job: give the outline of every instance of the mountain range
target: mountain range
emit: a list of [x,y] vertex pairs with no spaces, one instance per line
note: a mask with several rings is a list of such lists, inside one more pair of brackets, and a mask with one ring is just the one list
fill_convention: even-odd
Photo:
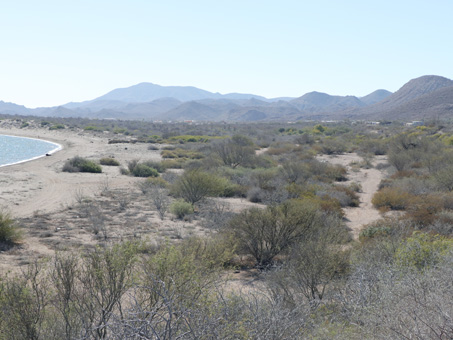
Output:
[[78,103],[72,102],[61,106],[32,109],[19,105],[0,101],[0,113],[9,114],[55,117],[75,117],[109,119],[129,119],[173,121],[193,120],[198,121],[262,121],[324,119],[334,120],[345,119],[390,120],[414,120],[453,117],[453,80],[438,76],[423,76],[410,80],[394,93],[384,90],[377,90],[364,97],[348,96],[336,96],[318,92],[307,93],[297,98],[284,97],[268,99],[259,95],[235,93],[225,94],[215,93],[193,87],[171,86],[162,86],[150,83],[141,83],[130,87],[115,89],[95,99]]

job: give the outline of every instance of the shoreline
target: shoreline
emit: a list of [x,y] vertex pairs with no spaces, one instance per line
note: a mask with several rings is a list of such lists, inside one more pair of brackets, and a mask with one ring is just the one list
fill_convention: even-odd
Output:
[[68,173],[62,171],[65,162],[73,157],[78,156],[97,162],[103,157],[115,157],[124,168],[133,159],[161,161],[160,150],[152,151],[148,150],[146,144],[130,144],[126,146],[122,144],[108,144],[109,138],[114,138],[113,134],[94,132],[89,132],[79,129],[49,130],[45,128],[37,127],[22,129],[7,122],[0,121],[0,134],[9,136],[43,140],[62,147],[58,150],[53,150],[52,157],[43,156],[22,162],[0,167],[0,208],[4,208],[17,218],[28,217],[38,212],[55,212],[74,203],[76,195],[81,192],[88,197],[93,196],[99,193],[99,189],[107,179],[111,189],[130,189],[140,179],[120,174],[119,167],[102,166],[102,174],[80,173]]
[[34,140],[41,141],[51,144],[55,146],[55,148],[50,151],[46,152],[45,154],[34,157],[16,162],[4,164],[0,164],[0,168],[4,167],[23,163],[39,159],[46,156],[46,154],[53,154],[59,151],[63,150],[63,146],[60,144],[46,140],[38,138],[20,136],[3,134],[4,133],[0,133],[0,136],[4,136],[8,137],[19,138]]

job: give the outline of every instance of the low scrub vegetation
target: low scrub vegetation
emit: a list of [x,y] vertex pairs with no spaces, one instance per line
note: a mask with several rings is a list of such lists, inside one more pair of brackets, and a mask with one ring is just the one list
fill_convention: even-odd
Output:
[[[32,261],[19,272],[0,276],[0,339],[270,339],[446,339],[452,337],[453,223],[452,147],[453,129],[449,124],[412,128],[395,125],[370,126],[364,123],[336,123],[202,124],[198,125],[66,120],[67,127],[95,126],[118,135],[116,140],[137,143],[172,143],[158,148],[167,159],[160,162],[130,160],[121,171],[130,175],[148,177],[133,180],[138,183],[129,193],[106,190],[96,198],[80,198],[77,205],[66,211],[77,231],[90,230],[93,238],[89,246],[75,245],[73,251],[61,250],[46,261]],[[389,164],[382,156],[380,170],[386,175],[371,203],[382,212],[382,218],[363,227],[355,241],[345,224],[344,212],[358,209],[361,185],[350,181],[356,174],[373,173],[374,155],[387,155]],[[323,161],[316,155],[354,152],[364,159],[351,165],[353,176],[342,166]],[[3,228],[13,234],[18,230],[12,218],[0,216],[0,236]],[[116,225],[132,229],[129,234],[111,235]],[[50,221],[37,215],[24,221],[39,220],[41,228]],[[4,243],[21,244],[17,237],[4,238]],[[55,242],[52,235],[41,239],[49,245]],[[145,232],[152,229],[161,238],[149,237]],[[102,210],[108,199],[113,209]],[[68,220],[55,220],[63,227]],[[58,243],[54,248],[67,249]]]
[[102,167],[98,164],[93,161],[77,156],[71,159],[70,159],[64,164],[63,169],[64,172],[80,172],[101,173],[102,171]]
[[101,158],[99,162],[100,162],[101,165],[110,166],[118,166],[120,165],[119,161],[114,158],[110,157],[105,157],[107,158]]

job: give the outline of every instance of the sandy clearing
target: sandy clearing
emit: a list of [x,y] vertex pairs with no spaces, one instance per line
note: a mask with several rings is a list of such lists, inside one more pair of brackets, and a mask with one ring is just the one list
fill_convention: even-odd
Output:
[[[361,230],[363,226],[373,222],[381,218],[379,211],[373,207],[371,201],[374,194],[378,189],[380,183],[383,177],[383,172],[375,168],[368,169],[360,168],[352,168],[350,164],[354,162],[358,163],[364,160],[361,157],[355,153],[349,153],[351,154],[346,154],[331,156],[324,155],[317,158],[333,164],[337,164],[347,167],[349,181],[343,183],[347,184],[353,182],[360,184],[362,188],[362,192],[358,194],[360,201],[359,207],[351,208],[344,208],[345,216],[347,220],[347,225],[351,230],[354,239],[358,239]],[[386,156],[376,156],[373,160],[372,164],[375,166],[379,163],[386,163]]]

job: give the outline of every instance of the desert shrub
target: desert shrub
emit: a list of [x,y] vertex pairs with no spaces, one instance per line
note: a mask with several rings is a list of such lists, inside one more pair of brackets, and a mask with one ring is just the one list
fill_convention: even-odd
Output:
[[440,190],[449,191],[453,191],[453,165],[449,165],[449,166],[443,168],[439,170],[434,174],[434,178]]
[[121,167],[119,168],[120,174],[125,175],[130,175],[130,172],[127,168]]
[[14,244],[20,241],[22,237],[22,233],[19,230],[15,220],[11,216],[10,214],[4,211],[0,211],[0,250],[2,245],[6,245],[6,246]]
[[234,245],[219,238],[189,238],[176,245],[167,245],[160,248],[155,254],[144,261],[142,272],[140,276],[143,298],[141,307],[145,310],[163,310],[164,314],[168,309],[161,308],[170,302],[181,307],[192,308],[196,305],[196,310],[205,304],[201,301],[209,302],[205,300],[210,296],[215,283],[219,280],[224,264],[229,262],[232,257]]
[[366,226],[360,231],[359,235],[359,239],[362,241],[366,239],[369,239],[381,237],[385,237],[391,235],[392,231],[392,227],[389,224],[382,221],[378,221],[376,222]]
[[402,176],[395,176],[398,174],[402,174],[402,172],[397,172],[392,177],[393,181],[391,183],[391,187],[396,188],[414,195],[423,195],[431,193],[436,191],[436,185],[432,179],[425,176],[415,176],[411,175],[410,177]]
[[387,153],[388,147],[387,143],[385,140],[379,139],[370,139],[368,140],[364,140],[359,146],[361,151],[367,153],[371,153],[375,155],[384,155]]
[[389,187],[388,188],[384,188],[374,194],[372,201],[373,205],[378,208],[385,208],[393,210],[403,210],[407,208],[414,196],[404,191]]
[[452,236],[453,234],[453,211],[446,210],[442,210],[437,213],[436,214],[434,220],[431,224],[426,227],[427,232],[428,231],[447,236]]
[[323,299],[328,287],[333,280],[345,274],[349,265],[349,255],[348,251],[343,250],[339,245],[347,240],[346,231],[342,226],[341,219],[330,216],[323,216],[323,218],[318,219],[315,225],[307,231],[302,242],[297,243],[292,246],[288,257],[282,266],[277,270],[267,275],[267,283],[271,288],[273,293],[284,298],[286,302],[293,306],[300,304],[302,296],[314,305]]
[[132,174],[136,177],[155,177],[159,176],[159,174],[157,170],[148,166],[144,164],[137,164],[132,171]]
[[208,196],[221,196],[225,188],[225,179],[215,175],[199,170],[193,170],[184,173],[172,186],[171,190],[174,195],[182,198],[193,205],[202,200]]
[[64,165],[63,170],[65,172],[80,172],[101,173],[102,169],[100,165],[94,162],[78,156],[76,156],[71,159],[67,160]]
[[170,206],[170,212],[174,214],[178,219],[182,219],[183,218],[187,215],[191,214],[194,212],[193,207],[191,204],[181,199],[177,200],[175,200]]
[[349,187],[349,189],[357,193],[358,193],[362,192],[362,188],[361,184],[360,184],[356,182],[351,182],[353,183],[350,183],[348,187]]
[[227,227],[235,236],[240,247],[240,250],[247,254],[252,255],[255,260],[258,267],[265,268],[271,264],[276,256],[285,252],[294,244],[302,241],[320,222],[323,218],[319,212],[319,206],[308,200],[289,200],[280,205],[269,206],[265,209],[254,208],[248,209],[243,211],[232,219]]
[[329,214],[337,216],[341,217],[345,216],[340,203],[337,199],[330,197],[329,195],[325,195],[320,197],[314,198],[310,198],[306,199],[309,200],[318,205],[320,210],[328,214]]
[[263,196],[264,194],[262,189],[258,187],[251,187],[247,192],[247,200],[248,200],[253,203],[261,203],[263,200]]
[[255,171],[251,172],[250,179],[253,184],[262,189],[266,190],[270,189],[274,189],[274,185],[273,181],[277,176],[278,172],[278,168],[272,168],[270,169],[256,169]]
[[166,168],[164,164],[161,163],[163,162],[151,161],[145,161],[141,164],[143,164],[158,171],[160,173],[161,173],[165,172]]
[[407,215],[415,224],[417,226],[422,228],[432,223],[435,219],[437,213],[443,209],[444,203],[442,197],[435,195],[424,195],[422,196],[418,196],[412,199],[407,209]]
[[142,193],[146,195],[147,194],[154,188],[159,188],[166,189],[169,187],[169,183],[164,179],[161,177],[150,177],[143,181],[137,183],[138,188],[142,191]]
[[346,181],[347,179],[346,177],[347,171],[343,166],[339,165],[329,165],[326,170],[326,177],[332,180],[337,181]]
[[321,148],[323,154],[327,154],[330,155],[335,154],[339,154],[343,153],[347,151],[347,147],[343,140],[341,140],[337,138],[325,138],[322,143]]
[[101,165],[112,166],[118,166],[120,165],[119,161],[115,159],[110,157],[105,157],[107,158],[101,158],[99,162],[100,162]]
[[279,143],[271,146],[270,146],[266,152],[269,155],[274,156],[278,156],[286,154],[291,153],[293,152],[295,147],[297,147],[293,144],[287,143]]
[[231,218],[235,215],[230,208],[230,205],[226,202],[222,200],[209,200],[200,208],[200,212],[201,222],[202,226],[206,228],[217,230],[221,229],[227,225]]
[[288,161],[284,162],[279,170],[283,178],[289,183],[302,183],[306,181],[310,176],[309,170],[307,164],[302,162]]
[[229,166],[235,168],[240,165],[244,166],[251,161],[251,160],[255,155],[254,143],[247,137],[240,135],[234,135],[231,139],[219,141],[212,145],[212,153],[222,161],[224,165]]
[[186,160],[181,158],[179,159],[166,159],[161,162],[162,166],[166,169],[182,169],[184,166],[186,162]]
[[338,201],[342,207],[358,207],[360,202],[356,192],[345,186],[337,185],[327,190],[326,194],[332,198],[338,200]]
[[54,130],[65,129],[65,125],[61,124],[56,124],[51,126],[50,125],[49,130]]
[[169,159],[167,158],[174,159],[182,158],[185,159],[201,159],[205,156],[204,155],[196,151],[183,149],[181,148],[175,148],[177,149],[169,150],[162,150],[161,153],[162,158]]
[[83,128],[85,129],[83,130],[88,131],[95,131],[100,132],[105,131],[101,128],[96,126],[87,126]]
[[149,177],[145,182],[158,187],[163,188],[167,188],[169,187],[169,183],[164,179],[161,177]]
[[419,270],[423,270],[437,264],[447,255],[453,251],[453,240],[440,235],[431,235],[420,232],[414,232],[412,236],[406,239],[397,250],[395,254],[396,264],[402,267],[409,268],[414,268]]
[[129,173],[136,177],[155,177],[159,176],[158,170],[153,167],[153,166],[157,166],[158,167],[162,170],[161,164],[156,162],[148,161],[149,162],[140,163],[139,160],[135,159],[128,162],[128,169]]

